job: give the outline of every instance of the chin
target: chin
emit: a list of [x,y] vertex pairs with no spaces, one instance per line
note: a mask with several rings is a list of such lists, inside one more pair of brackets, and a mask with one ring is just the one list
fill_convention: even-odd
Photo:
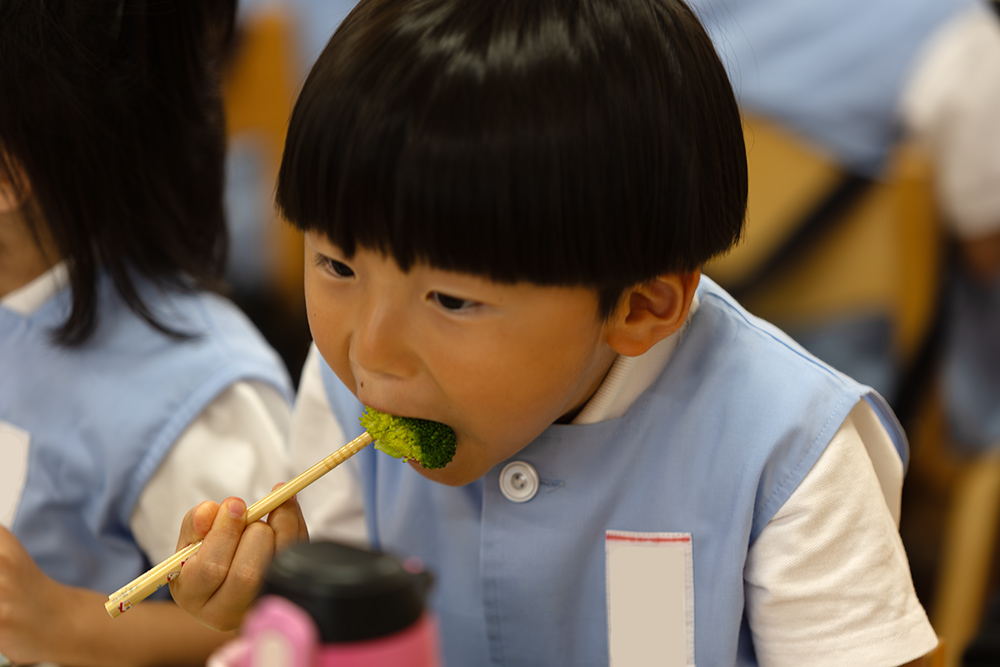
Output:
[[465,485],[475,481],[482,477],[486,473],[476,474],[469,470],[464,466],[456,465],[454,460],[443,468],[429,469],[425,468],[420,464],[413,461],[406,462],[422,476],[431,481],[442,484],[456,487]]

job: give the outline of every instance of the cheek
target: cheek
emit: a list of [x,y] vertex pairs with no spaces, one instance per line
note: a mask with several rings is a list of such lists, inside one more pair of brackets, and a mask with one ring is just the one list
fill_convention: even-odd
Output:
[[315,277],[311,274],[314,273],[307,267],[304,279],[304,294],[305,304],[308,321],[314,335],[316,332],[314,328],[318,314],[320,310],[321,301],[319,297],[319,292]]
[[322,289],[307,276],[305,282],[305,300],[307,316],[310,332],[320,354],[336,373],[343,378],[342,372],[347,366],[347,347],[345,342],[348,329],[342,308],[338,307],[337,302],[324,295]]
[[[513,429],[531,436],[577,408],[589,399],[613,360],[613,355],[608,355],[597,338],[589,330],[576,337],[554,335],[540,340],[514,362],[496,366],[495,371],[502,379],[496,393],[497,398],[506,406],[504,418],[519,425]],[[536,354],[541,349],[545,354]]]
[[568,359],[559,355],[540,357],[530,354],[506,354],[498,357],[495,347],[483,351],[472,358],[454,359],[447,372],[437,376],[440,382],[448,387],[451,400],[477,438],[497,444],[499,454],[512,454],[561,416],[579,386],[582,373],[578,359]]
[[324,302],[318,297],[316,288],[310,286],[310,281],[307,276],[305,283],[305,301],[307,320],[312,337],[321,351],[324,345],[324,339],[329,329],[326,322],[329,318],[325,311]]

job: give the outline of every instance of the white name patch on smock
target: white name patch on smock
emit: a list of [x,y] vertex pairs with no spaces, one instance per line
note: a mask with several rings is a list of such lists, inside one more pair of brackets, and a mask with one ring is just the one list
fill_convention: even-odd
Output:
[[26,480],[30,439],[29,433],[6,422],[0,420],[0,525],[11,529]]
[[622,531],[606,531],[606,564],[609,650],[611,667],[694,667],[694,608],[692,541],[689,533],[645,533]]

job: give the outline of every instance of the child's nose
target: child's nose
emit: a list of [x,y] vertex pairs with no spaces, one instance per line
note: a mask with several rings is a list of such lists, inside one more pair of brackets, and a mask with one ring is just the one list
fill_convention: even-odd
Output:
[[376,305],[368,310],[356,330],[351,349],[351,355],[353,362],[369,373],[403,377],[408,375],[411,365],[406,340],[405,323],[402,316],[390,307]]

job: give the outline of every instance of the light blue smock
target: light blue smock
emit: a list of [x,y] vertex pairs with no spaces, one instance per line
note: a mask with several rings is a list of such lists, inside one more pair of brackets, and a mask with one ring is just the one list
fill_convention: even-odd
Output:
[[128,309],[105,276],[99,284],[98,329],[82,347],[70,349],[53,344],[51,334],[69,312],[70,293],[67,287],[28,316],[0,306],[0,420],[30,434],[27,476],[11,529],[41,569],[58,582],[110,593],[142,573],[151,565],[130,532],[132,512],[147,483],[188,425],[224,390],[237,381],[255,380],[269,384],[291,401],[291,387],[283,362],[235,305],[215,295],[185,295],[162,293],[140,281],[139,287],[151,308],[168,326],[195,336],[181,341],[158,332]]

